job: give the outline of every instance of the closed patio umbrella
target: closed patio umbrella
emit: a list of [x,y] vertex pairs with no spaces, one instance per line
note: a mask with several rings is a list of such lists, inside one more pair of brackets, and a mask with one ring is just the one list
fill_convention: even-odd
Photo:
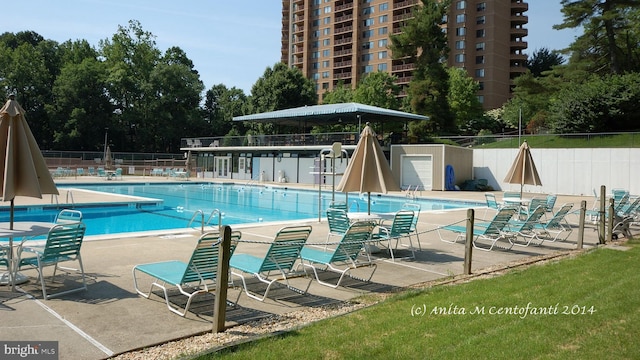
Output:
[[107,146],[105,156],[103,157],[105,157],[104,161],[106,170],[110,170],[112,166],[113,161],[112,156],[111,149],[110,151],[110,146]]
[[187,180],[190,176],[192,159],[192,154],[190,149],[187,153],[185,161],[186,173]]
[[[0,197],[2,201],[10,201],[10,218],[9,229],[14,230],[14,200],[16,196],[23,196],[41,198],[43,194],[58,194],[58,191],[40,150],[25,118],[25,112],[12,95],[0,110],[0,168]],[[12,248],[12,238],[10,238],[9,247]],[[9,251],[10,258],[13,251]]]
[[367,193],[368,197],[367,211],[369,215],[371,211],[371,202],[370,193],[386,193],[389,191],[399,191],[400,189],[394,178],[387,160],[372,128],[367,124],[361,134],[357,145],[341,180],[336,189],[343,192],[354,192]]
[[527,142],[525,140],[520,147],[517,155],[513,163],[504,180],[506,183],[513,184],[520,184],[520,196],[522,199],[523,186],[526,184],[540,186],[542,184]]

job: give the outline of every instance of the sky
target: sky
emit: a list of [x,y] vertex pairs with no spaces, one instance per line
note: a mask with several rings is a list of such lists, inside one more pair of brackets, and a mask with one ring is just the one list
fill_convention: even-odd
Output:
[[[155,37],[157,47],[163,52],[171,46],[180,47],[192,61],[207,90],[218,84],[242,89],[248,96],[253,84],[263,75],[266,68],[274,66],[280,59],[281,37],[281,14],[282,0],[194,0],[181,2],[162,0],[69,0],[62,1],[40,0],[23,0],[6,2],[2,7],[5,15],[0,23],[0,32],[35,31],[44,38],[62,43],[68,40],[84,39],[97,48],[101,40],[110,39],[117,31],[119,26],[127,27],[130,19],[139,21],[143,30],[152,33]],[[572,30],[557,31],[550,27],[562,22],[560,0],[529,0],[528,23],[529,35],[525,39],[528,43],[527,53],[531,54],[538,49],[545,48],[552,50],[567,47],[579,33]]]

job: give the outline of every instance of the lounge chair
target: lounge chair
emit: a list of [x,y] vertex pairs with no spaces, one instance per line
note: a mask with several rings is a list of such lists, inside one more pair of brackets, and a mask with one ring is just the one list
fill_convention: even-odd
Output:
[[[301,291],[290,286],[287,278],[294,273],[294,266],[296,262],[300,257],[300,252],[312,230],[312,226],[292,226],[290,227],[285,227],[279,230],[264,256],[260,257],[249,254],[236,253],[232,256],[230,261],[231,273],[241,278],[245,292],[250,297],[259,301],[263,301],[267,297],[272,285],[279,280],[285,280],[289,289],[300,292],[305,293],[310,285],[311,281],[305,290]],[[250,274],[257,278],[260,281],[268,285],[262,296],[255,295],[250,292],[247,286],[245,277],[239,272]],[[272,273],[279,275],[271,278]]]
[[[362,253],[367,254],[364,247],[366,242],[370,240],[371,234],[376,224],[376,222],[366,221],[352,223],[342,237],[340,241],[334,249],[324,250],[315,249],[308,246],[303,247],[300,255],[302,260],[299,265],[313,270],[316,279],[320,284],[334,288],[339,286],[345,274],[358,267],[367,266],[373,267],[370,277],[364,281],[369,281],[372,277],[376,269],[377,265],[371,262],[371,259],[367,256],[368,261],[364,262],[359,261],[358,258]],[[320,280],[315,263],[324,266],[324,270],[329,270],[341,274],[336,284],[333,284]]]
[[632,201],[628,202],[620,211],[615,214],[612,230],[612,238],[617,239],[620,233],[621,234],[629,239],[631,237],[630,226],[635,220],[636,215],[640,206],[640,197],[635,197]]
[[485,219],[487,216],[487,214],[490,208],[491,209],[498,211],[501,207],[502,206],[496,199],[495,194],[491,193],[484,193],[487,207],[483,216]]
[[54,222],[57,224],[64,224],[81,222],[83,217],[82,211],[77,210],[67,209],[63,209],[57,214]]
[[522,218],[526,218],[530,216],[538,207],[542,207],[545,211],[546,214],[546,208],[547,200],[545,196],[545,198],[539,197],[535,197],[530,200],[528,205],[525,207],[521,207],[520,212],[521,219]]
[[[510,220],[507,224],[503,231],[504,231],[505,235],[512,245],[525,247],[529,245],[533,239],[538,239],[538,233],[534,230],[539,223],[539,221],[546,212],[546,206],[540,205],[529,214],[526,220],[522,221],[518,220]],[[525,242],[519,242],[517,238],[523,238]]]
[[[540,223],[535,226],[534,230],[538,232],[538,239],[542,241],[546,241],[553,242],[557,241],[561,234],[566,232],[566,236],[561,240],[566,240],[573,230],[566,222],[565,218],[572,208],[574,204],[568,203],[562,205],[549,221]],[[545,235],[546,238],[539,237],[540,234]]]
[[554,211],[555,204],[557,200],[557,195],[551,194],[546,196],[546,212],[553,213]]
[[[480,250],[489,251],[493,249],[497,241],[505,238],[504,228],[516,213],[518,209],[514,207],[502,207],[490,222],[479,222],[474,224],[473,235],[473,246]],[[462,225],[448,225],[437,229],[440,239],[445,242],[455,243],[459,240],[465,239],[466,235],[466,226]],[[448,240],[442,236],[442,230],[445,230],[456,233],[456,238],[453,240]],[[484,246],[480,246],[480,241],[487,241],[490,243],[488,248]]]
[[410,202],[408,203],[404,203],[401,208],[401,209],[405,209],[414,211],[414,215],[410,231],[411,234],[415,234],[417,243],[418,244],[418,248],[421,252],[421,246],[419,237],[419,233],[417,227],[418,222],[421,209],[421,205],[417,203],[414,203]]
[[[379,243],[383,241],[387,241],[387,247],[393,262],[395,258],[393,251],[394,247],[396,250],[401,238],[406,237],[409,239],[409,246],[412,254],[411,258],[415,258],[415,250],[410,235],[412,231],[413,221],[415,214],[413,210],[404,209],[395,213],[392,223],[390,224],[381,223],[378,229],[378,233],[372,235],[372,239],[375,239]],[[395,246],[391,245],[395,239]]]
[[331,236],[343,236],[349,227],[350,223],[346,210],[335,208],[329,208],[326,212],[329,229],[327,237],[327,242],[329,242]]
[[[36,269],[41,283],[43,298],[46,300],[59,296],[82,290],[87,290],[84,270],[80,251],[86,229],[86,226],[81,221],[76,223],[62,224],[57,225],[49,230],[44,247],[36,246],[31,247],[27,246],[21,246],[18,252],[17,271],[25,267]],[[69,271],[80,272],[82,280],[82,286],[52,294],[47,294],[45,280],[43,271],[46,266],[54,266],[52,281],[55,280],[55,276],[58,269]],[[77,261],[79,265],[79,269],[73,269],[59,266],[60,263],[66,262]],[[27,252],[33,255],[29,257],[22,256]]]
[[[221,234],[217,232],[207,232],[200,237],[188,263],[178,260],[172,260],[153,263],[141,264],[134,266],[132,272],[135,291],[145,298],[149,298],[154,286],[162,289],[167,307],[172,312],[184,317],[188,310],[195,296],[209,292],[215,289],[218,272],[218,263],[221,238]],[[168,290],[169,286],[177,288],[181,294],[188,298],[183,311],[170,304]],[[138,285],[138,276],[143,273],[154,279],[148,292],[141,291]],[[231,254],[234,251],[241,236],[240,231],[232,231],[231,236]]]
[[122,168],[117,168],[115,171],[114,177],[116,180],[118,179],[122,180],[123,179],[122,176],[123,172]]

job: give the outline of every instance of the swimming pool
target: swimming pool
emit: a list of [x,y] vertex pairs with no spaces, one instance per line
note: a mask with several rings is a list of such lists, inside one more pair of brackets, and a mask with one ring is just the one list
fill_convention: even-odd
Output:
[[[108,205],[100,204],[79,205],[74,208],[83,211],[83,220],[87,225],[87,235],[100,235],[170,229],[186,228],[195,215],[196,220],[190,225],[195,228],[200,228],[202,216],[206,222],[213,214],[209,225],[218,225],[218,211],[224,225],[309,219],[318,219],[319,203],[323,213],[332,201],[332,193],[323,191],[320,204],[318,191],[292,189],[281,187],[202,183],[195,182],[181,183],[171,183],[72,184],[58,185],[60,189],[73,188],[147,198],[151,200],[144,202],[133,202]],[[34,207],[17,207],[15,213],[15,221],[53,221],[60,209],[53,206],[36,206]],[[402,197],[372,195],[371,212],[396,212],[409,199]],[[433,199],[416,199],[422,210],[443,210],[485,205],[480,203]],[[358,196],[354,192],[347,197],[350,211],[367,211],[367,195]],[[336,192],[334,196],[336,201],[345,201],[345,194]],[[5,210],[0,217],[0,221],[8,221],[9,214]]]

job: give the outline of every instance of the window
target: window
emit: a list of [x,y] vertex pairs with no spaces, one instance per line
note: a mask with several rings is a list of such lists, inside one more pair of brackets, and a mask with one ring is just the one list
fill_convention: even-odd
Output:
[[387,27],[383,27],[378,29],[378,35],[384,35],[388,33],[388,31]]
[[460,14],[456,15],[456,23],[464,23],[465,21],[465,14]]
[[462,27],[458,27],[457,29],[456,27],[456,36],[464,36],[466,33],[466,28]]
[[366,7],[362,9],[364,10],[363,11],[362,14],[365,15],[373,14],[374,12],[374,7]]
[[480,25],[485,24],[486,19],[484,15],[482,16],[478,16],[476,20],[476,24]]
[[373,66],[371,65],[367,65],[363,67],[363,73],[368,73],[373,72]]
[[322,51],[322,56],[325,57],[329,57],[330,55],[330,50],[328,49],[326,49]]
[[314,30],[312,33],[312,37],[316,38],[319,37],[320,33],[319,30]]
[[483,42],[479,42],[481,43],[476,43],[476,50],[480,51],[481,50],[485,50],[485,43]]
[[314,9],[312,14],[314,15],[312,16],[318,17],[316,16],[320,16],[320,9]]
[[319,21],[318,19],[314,19],[312,22],[312,26],[314,27],[318,27],[319,25]]
[[325,17],[323,21],[323,25],[324,24],[326,25],[331,23],[331,17]]
[[463,1],[458,1],[456,4],[456,9],[461,10],[466,8],[466,1],[462,0]]
[[322,83],[322,89],[324,90],[328,90],[329,88],[329,83]]
[[311,54],[311,58],[318,58],[320,57],[320,53],[316,51],[317,52],[312,52]]
[[323,68],[326,68],[330,67],[330,61],[326,60],[322,62],[322,64]]
[[379,52],[378,53],[378,59],[386,59],[388,55],[387,56],[387,51],[381,51]]
[[318,48],[319,46],[319,42],[317,41],[313,41],[312,44],[312,48]]
[[484,97],[483,95],[479,95],[478,97],[478,101],[482,104],[484,103]]
[[378,41],[378,47],[382,48],[386,48],[387,47],[388,39],[382,39]]
[[460,63],[464,63],[465,59],[465,55],[463,54],[456,54],[455,57],[455,62]]
[[477,11],[484,11],[486,8],[486,4],[485,2],[481,2],[477,4]]
[[455,49],[460,50],[465,49],[465,41],[463,40],[459,40],[455,42]]
[[331,29],[330,28],[326,28],[324,29],[323,30],[323,35],[330,35],[331,31]]
[[323,42],[323,46],[329,46],[331,42],[331,40],[329,39],[324,39]]
[[484,56],[480,55],[482,56],[476,56],[476,64],[483,64],[485,63],[485,59]]
[[373,36],[373,30],[365,30],[367,31],[363,31],[363,38],[368,38]]
[[367,62],[372,60],[372,54],[366,53],[368,54],[363,54],[361,57],[361,58],[363,62]]
[[374,19],[370,18],[371,19],[366,19],[363,21],[363,25],[366,26],[370,26],[374,25]]
[[477,38],[481,38],[485,37],[485,29],[479,29],[477,30],[476,31],[476,36]]
[[485,74],[485,70],[483,69],[476,69],[475,72],[475,76],[478,78],[484,78]]
[[317,70],[319,67],[319,63],[317,62],[313,62],[312,65],[312,69]]
[[331,6],[328,6],[324,7],[324,13],[326,14],[331,13]]
[[373,49],[374,47],[374,42],[364,42],[363,45],[363,49]]
[[388,15],[382,15],[377,19],[379,19],[379,23],[386,23],[388,20]]
[[479,88],[479,90],[484,90],[484,82],[478,82]]
[[330,72],[328,71],[324,71],[326,72],[322,72],[322,78],[324,79],[329,78]]
[[378,71],[387,71],[387,64],[385,63],[381,63],[380,65],[379,63],[377,67]]
[[379,9],[381,12],[387,10],[388,10],[389,6],[388,7],[388,3],[384,2],[386,3],[383,3],[379,5]]
[[318,80],[319,78],[319,74],[317,73],[313,73],[312,77],[314,81],[315,80]]

